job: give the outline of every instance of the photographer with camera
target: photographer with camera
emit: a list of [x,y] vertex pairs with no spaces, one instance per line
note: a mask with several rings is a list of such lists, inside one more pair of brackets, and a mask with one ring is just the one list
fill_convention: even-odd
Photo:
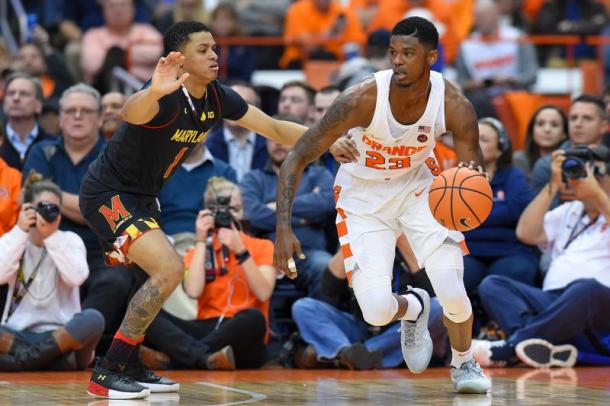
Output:
[[[608,118],[606,110],[602,100],[594,96],[585,94],[573,99],[568,116],[568,141],[560,146],[561,149],[565,149],[580,146],[591,146],[601,144],[603,136],[607,129],[608,125]],[[551,156],[546,156],[539,159],[534,165],[532,170],[531,181],[532,188],[535,194],[539,193],[551,179]],[[557,195],[552,203],[551,208],[557,207],[561,203],[574,199],[574,192],[569,189],[569,184],[562,184]]]
[[[598,148],[588,152],[588,157],[582,167],[585,175],[577,177],[574,164],[564,150],[553,151],[551,180],[528,206],[519,220],[516,231],[518,237],[523,243],[536,245],[550,254],[551,262],[541,290],[502,276],[489,276],[481,284],[479,290],[483,306],[508,335],[507,341],[484,341],[473,342],[473,351],[478,362],[484,366],[502,366],[518,359],[530,366],[537,367],[561,366],[570,368],[577,361],[578,350],[591,353],[600,361],[600,354],[610,364],[610,318],[607,314],[610,304],[610,181],[608,155],[605,162],[597,160],[602,151]],[[577,199],[549,211],[553,200],[565,179],[569,183]]]
[[86,368],[93,359],[93,351],[104,329],[104,320],[101,314],[93,309],[80,310],[79,287],[87,277],[89,272],[86,259],[86,250],[82,239],[73,232],[57,230],[61,219],[61,191],[58,186],[33,172],[25,182],[24,199],[16,226],[0,238],[0,283],[9,283],[9,291],[0,326],[0,371],[19,371],[45,369],[73,370]]
[[[243,211],[241,193],[237,185],[224,178],[211,177],[204,194],[205,209],[199,212],[196,222],[197,244],[187,252],[184,259],[187,271],[183,284],[186,294],[198,301],[197,320],[182,320],[162,310],[150,326],[144,343],[168,355],[173,368],[210,369],[260,368],[265,359],[269,303],[269,299],[275,285],[276,271],[272,265],[273,245],[271,241],[250,237],[240,230]],[[160,365],[148,365],[151,369]]]

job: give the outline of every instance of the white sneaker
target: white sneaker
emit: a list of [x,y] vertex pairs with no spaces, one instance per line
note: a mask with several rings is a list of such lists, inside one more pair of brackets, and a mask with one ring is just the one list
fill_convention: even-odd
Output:
[[451,367],[451,379],[455,389],[458,393],[481,394],[485,394],[491,387],[491,382],[477,362],[473,358],[471,360],[463,363],[459,368]]
[[430,298],[428,294],[425,290],[417,288],[413,288],[409,290],[408,294],[416,294],[421,298],[422,304],[422,311],[418,318],[415,322],[411,321],[401,320],[401,347],[403,356],[409,370],[413,373],[421,373],[426,370],[431,358],[433,349],[433,343],[428,328],[428,322],[430,307]]
[[569,344],[563,345],[554,345],[543,339],[527,339],[517,344],[515,351],[519,359],[526,364],[532,367],[539,368],[557,367],[570,368],[574,366],[576,362],[578,352],[575,346]]

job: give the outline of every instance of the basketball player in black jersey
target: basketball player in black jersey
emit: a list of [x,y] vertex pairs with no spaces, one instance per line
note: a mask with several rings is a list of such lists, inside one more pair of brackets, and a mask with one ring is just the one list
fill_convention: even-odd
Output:
[[178,390],[178,384],[143,368],[139,360],[138,351],[146,330],[166,299],[183,279],[184,267],[181,259],[156,221],[159,211],[156,197],[165,182],[182,163],[192,148],[204,141],[209,131],[224,119],[230,119],[247,128],[285,145],[293,145],[307,128],[291,122],[274,120],[255,107],[249,105],[233,90],[217,82],[218,62],[214,39],[206,26],[196,22],[180,22],[169,28],[164,37],[165,57],[160,58],[150,82],[127,100],[122,113],[124,121],[96,162],[91,165],[81,187],[80,196],[81,212],[102,243],[110,263],[135,263],[149,275],[148,279],[132,298],[123,321],[106,356],[97,362],[87,391],[94,396],[118,399],[144,398],[151,392],[172,392]]

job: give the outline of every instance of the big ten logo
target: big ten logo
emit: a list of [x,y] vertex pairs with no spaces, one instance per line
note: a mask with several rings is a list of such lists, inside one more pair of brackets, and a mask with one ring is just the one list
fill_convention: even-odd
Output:
[[214,119],[215,116],[214,111],[210,111],[208,112],[202,112],[200,119],[200,121],[206,121],[206,119]]

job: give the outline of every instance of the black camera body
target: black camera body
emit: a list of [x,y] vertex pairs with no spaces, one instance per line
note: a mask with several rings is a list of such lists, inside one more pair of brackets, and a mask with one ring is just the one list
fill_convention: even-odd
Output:
[[46,201],[40,201],[33,209],[47,222],[51,223],[55,221],[60,214],[60,210],[59,206],[53,203]]
[[230,196],[217,196],[215,205],[210,205],[209,209],[211,210],[214,217],[214,226],[216,229],[221,228],[231,228],[232,224],[236,224],[236,220],[233,216],[230,210]]
[[606,164],[602,167],[596,166],[593,169],[595,175],[604,175],[609,173],[610,167],[610,151],[607,147],[603,146],[588,147],[583,145],[565,149],[565,159],[562,165],[562,173],[564,180],[569,179],[578,179],[587,177],[586,166],[587,163],[592,163],[595,161],[602,161]]

